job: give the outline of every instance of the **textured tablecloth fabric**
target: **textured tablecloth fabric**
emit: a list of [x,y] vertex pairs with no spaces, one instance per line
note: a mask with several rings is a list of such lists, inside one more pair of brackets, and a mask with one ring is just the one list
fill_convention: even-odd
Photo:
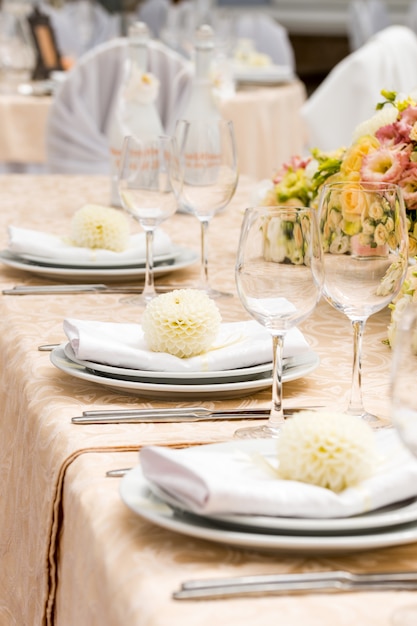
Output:
[[[115,502],[116,482],[104,477],[109,451],[123,451],[120,458],[131,464],[130,450],[136,452],[144,445],[182,445],[229,440],[238,426],[251,421],[203,422],[196,424],[73,425],[70,417],[92,408],[187,406],[194,403],[151,400],[122,393],[68,376],[51,365],[48,353],[36,350],[39,344],[65,341],[61,323],[66,316],[95,320],[132,323],[140,320],[141,307],[127,306],[117,294],[2,296],[0,300],[0,396],[2,412],[0,423],[1,451],[0,474],[0,623],[4,626],[34,624],[70,624],[112,626],[127,624],[167,624],[172,602],[158,610],[158,597],[147,593],[157,582],[168,561],[175,572],[164,581],[164,592],[185,573],[182,567],[182,547],[189,546],[184,554],[186,563],[195,560],[195,567],[187,565],[186,572],[224,571],[227,560],[235,563],[256,562],[262,569],[263,557],[246,556],[245,551],[220,549],[205,542],[186,541],[142,523],[138,527],[151,534],[137,535],[138,521],[118,503],[115,511],[99,507]],[[75,210],[87,202],[106,203],[110,187],[108,179],[100,177],[42,176],[3,176],[0,191],[0,241],[6,248],[8,224],[37,229],[65,228]],[[351,366],[352,337],[349,321],[322,301],[301,329],[321,360],[320,367],[307,376],[284,384],[284,402],[288,405],[347,404]],[[235,296],[218,302],[224,321],[250,319],[235,295],[234,266],[240,225],[253,183],[243,178],[232,204],[211,222],[211,285],[233,291]],[[385,311],[370,318],[364,340],[363,383],[366,406],[387,418],[388,372],[392,353],[383,342],[390,313]],[[98,476],[96,497],[87,489],[78,503],[92,519],[102,518],[104,536],[95,537],[94,525],[77,535],[78,522],[72,526],[77,507],[62,501],[62,494],[72,467],[77,485]],[[121,552],[112,530],[123,518],[134,533],[127,538],[131,558],[142,569],[148,565],[151,576],[141,589],[134,570],[119,572]],[[178,214],[165,224],[173,242],[199,250],[200,223],[193,216]],[[270,405],[271,389],[251,395],[219,401],[212,395],[198,403],[211,408]],[[96,597],[90,597],[90,606],[98,609],[93,620],[82,591],[94,573],[97,584],[103,583],[102,558],[108,562],[108,588],[100,588],[106,602],[99,604]],[[0,269],[0,288],[11,288],[15,283],[44,284],[46,279],[2,265]],[[183,616],[191,623],[201,623],[200,616],[207,620],[214,606],[203,604],[194,615],[195,607],[191,604],[175,613],[174,623],[184,623]],[[198,263],[157,280],[195,286],[199,273]],[[59,612],[54,620],[57,583],[61,599],[86,613],[73,623]],[[129,606],[123,593],[119,600],[113,595],[112,580],[125,580],[129,575],[135,584]],[[83,471],[82,457],[98,459],[106,456],[96,475]],[[94,563],[93,571],[74,569],[76,584],[67,565],[84,559]],[[393,552],[398,569],[416,565],[405,558],[406,551]],[[378,553],[372,553],[357,566],[364,568],[378,561]],[[285,562],[289,569],[303,566],[303,556]],[[118,622],[112,621],[112,602],[125,617]],[[109,552],[101,555],[93,546],[99,539]],[[162,552],[151,539],[154,535],[164,537]],[[242,624],[242,612],[237,612],[229,623]],[[225,618],[233,614],[232,605],[223,604]],[[321,599],[316,597],[317,610],[324,611]],[[365,599],[357,609],[368,613]],[[207,560],[212,563],[201,564],[205,553]],[[113,520],[107,525],[107,512]],[[268,615],[275,620],[279,612]],[[117,511],[122,517],[111,517]]]

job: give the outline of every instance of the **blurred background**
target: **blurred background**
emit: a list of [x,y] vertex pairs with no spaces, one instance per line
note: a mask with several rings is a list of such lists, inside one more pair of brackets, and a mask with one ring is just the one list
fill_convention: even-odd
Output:
[[[312,93],[332,68],[342,59],[365,42],[374,32],[391,24],[402,24],[417,29],[416,9],[414,0],[363,0],[359,1],[345,0],[213,0],[209,3],[232,15],[244,11],[269,15],[286,29],[293,48],[297,75],[305,83],[308,94]],[[127,16],[138,12],[145,5],[154,5],[155,12],[161,0],[103,0],[89,0],[90,5],[98,4],[114,15]],[[78,1],[76,0],[50,0],[39,3],[32,0],[31,4],[49,5],[58,8]],[[3,4],[19,4],[19,0],[3,0]],[[173,0],[170,4],[183,4],[190,0]]]

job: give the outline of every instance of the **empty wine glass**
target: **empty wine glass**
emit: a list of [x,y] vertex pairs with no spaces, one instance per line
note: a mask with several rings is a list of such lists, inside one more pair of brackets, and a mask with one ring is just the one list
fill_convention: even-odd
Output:
[[319,219],[324,254],[325,278],[323,293],[327,301],[337,310],[345,314],[353,326],[354,348],[350,398],[346,413],[373,422],[378,422],[378,418],[365,410],[363,403],[361,382],[362,339],[366,321],[369,316],[386,307],[399,292],[406,273],[408,260],[408,238],[404,204],[401,190],[397,185],[380,183],[339,182],[326,185],[322,189],[319,202]]
[[118,178],[118,187],[123,208],[128,212],[140,223],[146,234],[146,258],[145,283],[143,292],[138,296],[122,299],[125,303],[146,305],[151,299],[157,295],[154,284],[154,271],[153,248],[154,233],[158,225],[173,215],[177,208],[177,201],[171,182],[172,172],[178,165],[178,156],[175,139],[167,136],[162,136],[150,141],[142,141],[133,136],[126,136],[123,143]]
[[316,211],[310,208],[278,207],[254,207],[246,210],[242,224],[236,264],[236,281],[238,293],[244,307],[253,317],[272,334],[273,376],[271,413],[267,424],[261,427],[240,429],[234,434],[241,438],[266,437],[277,437],[284,418],[282,400],[283,345],[286,332],[300,323],[311,314],[320,298],[323,281],[322,253]]
[[181,162],[181,183],[178,187],[180,204],[185,211],[193,213],[201,223],[201,267],[199,288],[214,298],[221,296],[228,295],[210,287],[208,275],[208,257],[207,232],[210,221],[216,214],[227,206],[235,193],[238,179],[236,148],[233,126],[232,122],[219,119],[208,121],[194,120],[190,121],[180,120],[177,124],[176,130]]
[[[391,401],[390,413],[392,422],[402,441],[412,454],[417,458],[417,397],[414,392],[415,376],[417,369],[417,303],[410,301],[406,306],[399,320],[393,343],[393,350],[391,370]],[[395,610],[390,623],[394,626],[415,626],[417,622],[417,604],[411,604]]]

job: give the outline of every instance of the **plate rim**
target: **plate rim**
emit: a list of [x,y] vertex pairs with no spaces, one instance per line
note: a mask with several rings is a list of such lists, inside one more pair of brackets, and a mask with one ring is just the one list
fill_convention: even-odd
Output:
[[[6,248],[0,251],[0,262],[9,267],[45,277],[86,279],[97,278],[110,280],[125,277],[145,277],[145,266],[133,266],[109,268],[73,268],[42,265],[27,261],[10,253]],[[178,255],[173,258],[173,264],[166,264],[162,263],[154,266],[154,272],[155,276],[172,272],[189,266],[198,261],[199,253],[190,247],[178,246],[179,250]]]
[[68,359],[88,369],[109,374],[116,374],[122,376],[141,378],[153,378],[155,379],[168,380],[170,376],[172,380],[203,379],[217,379],[232,377],[236,378],[240,375],[252,375],[266,373],[272,370],[272,362],[248,367],[217,371],[199,372],[194,371],[188,372],[170,372],[150,370],[142,370],[113,366],[92,361],[77,358],[69,341],[64,346],[64,352]]
[[[273,378],[264,378],[246,381],[230,383],[218,383],[203,385],[177,385],[157,383],[149,383],[138,381],[126,381],[98,375],[87,371],[86,368],[72,361],[66,356],[63,348],[65,344],[61,344],[53,349],[50,353],[50,361],[58,369],[71,376],[90,382],[115,389],[119,392],[133,392],[137,395],[144,395],[161,398],[165,392],[177,397],[181,396],[185,399],[205,395],[209,393],[216,393],[217,398],[238,396],[244,391],[251,393],[256,393],[271,386]],[[314,352],[316,359],[309,366],[308,370],[300,374],[294,374],[292,369],[289,375],[283,378],[283,382],[296,379],[308,374],[320,364],[320,357]],[[227,397],[221,394],[229,394]]]
[[[169,505],[182,511],[214,523],[224,524],[230,527],[237,527],[251,529],[257,528],[259,533],[262,527],[266,533],[275,530],[296,532],[333,533],[368,531],[417,522],[417,496],[398,503],[398,507],[393,510],[383,511],[390,506],[395,506],[396,503],[358,515],[340,518],[310,518],[256,515],[211,514],[204,514],[196,513],[172,495],[164,492],[162,488],[147,480],[149,487],[159,499],[165,502]],[[200,452],[211,450],[215,447],[217,451],[228,454],[231,447],[242,446],[261,446],[266,453],[271,453],[269,449],[276,445],[262,439],[257,442],[243,442],[229,441],[218,443],[206,444],[199,447]],[[399,520],[399,515],[403,516]]]
[[[364,534],[338,535],[283,535],[272,533],[261,533],[220,528],[211,525],[206,519],[196,519],[179,516],[170,506],[156,497],[149,487],[138,465],[125,474],[119,484],[119,495],[126,506],[137,515],[163,528],[188,536],[243,548],[253,548],[291,552],[330,553],[366,550],[405,544],[413,542],[417,539],[417,523],[411,526],[389,529],[384,531]],[[133,481],[137,500],[132,498],[128,488]]]

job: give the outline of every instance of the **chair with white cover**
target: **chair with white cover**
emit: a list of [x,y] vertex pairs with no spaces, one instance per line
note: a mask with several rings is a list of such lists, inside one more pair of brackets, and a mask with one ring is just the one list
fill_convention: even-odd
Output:
[[350,144],[356,127],[375,113],[375,105],[382,100],[381,89],[407,94],[417,87],[417,35],[408,27],[395,25],[381,31],[375,35],[364,45],[338,63],[302,106],[301,113],[306,125],[307,143],[306,148],[317,148],[328,151]]
[[96,46],[121,35],[121,20],[120,15],[110,13],[100,4],[94,0],[75,0],[57,8],[46,3],[42,3],[42,11],[48,15],[57,41],[58,48],[63,55],[76,59]]
[[386,4],[381,0],[351,0],[348,9],[348,19],[347,26],[350,49],[352,51],[356,50],[366,43],[373,35],[391,25],[391,21]]
[[417,0],[411,0],[406,15],[406,22],[405,22],[413,31],[417,33]]
[[260,12],[246,13],[246,12],[236,17],[234,28],[235,37],[241,39],[251,39],[254,43],[258,52],[268,55],[274,64],[288,66],[295,70],[295,61],[293,48],[288,35],[287,29],[270,16]]
[[[57,91],[49,113],[46,134],[47,163],[49,170],[54,173],[85,174],[108,174],[110,170],[110,156],[108,135],[124,71],[124,64],[127,53],[127,38],[118,38],[96,47],[82,57],[70,71],[66,80]],[[165,132],[172,132],[176,121],[184,110],[191,86],[192,74],[188,62],[182,57],[160,42],[152,40],[149,43],[148,68],[160,81],[160,89],[156,104]]]
[[144,0],[144,2],[139,5],[137,12],[137,19],[147,24],[151,32],[154,36],[159,38],[162,29],[165,25],[170,7],[170,0]]

